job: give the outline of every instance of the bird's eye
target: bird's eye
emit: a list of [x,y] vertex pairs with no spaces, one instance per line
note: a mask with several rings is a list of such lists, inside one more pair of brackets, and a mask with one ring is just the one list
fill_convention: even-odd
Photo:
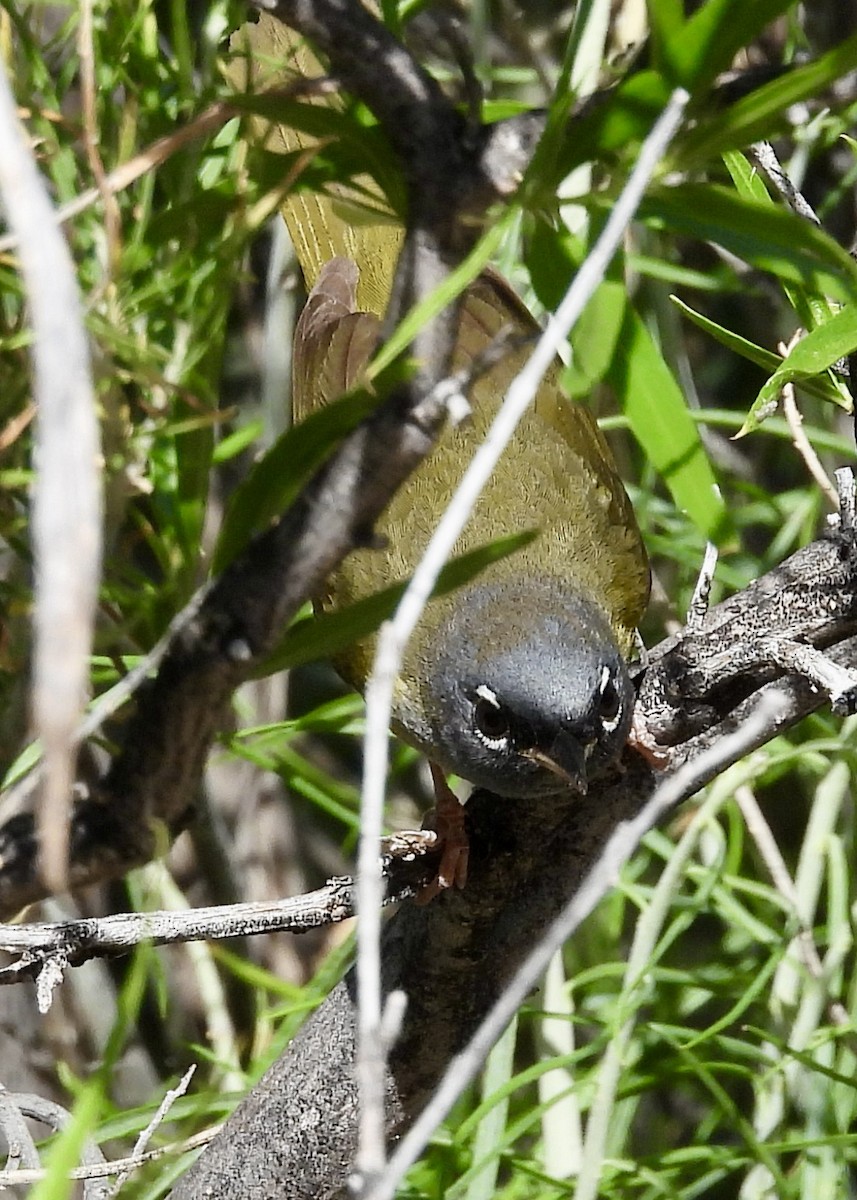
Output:
[[598,714],[606,730],[610,731],[616,727],[621,707],[621,699],[619,691],[609,669],[604,668],[600,685],[598,708]]
[[473,720],[476,731],[485,742],[493,748],[498,748],[507,740],[510,728],[507,713],[497,700],[493,693],[486,688],[480,688],[477,692],[473,712]]

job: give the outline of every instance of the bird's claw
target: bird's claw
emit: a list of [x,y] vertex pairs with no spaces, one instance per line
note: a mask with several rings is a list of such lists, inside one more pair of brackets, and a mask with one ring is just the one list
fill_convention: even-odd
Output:
[[464,808],[447,784],[443,774],[435,765],[431,763],[431,771],[436,793],[436,804],[434,812],[434,827],[442,849],[441,859],[435,878],[420,891],[415,899],[418,905],[426,905],[441,892],[451,887],[464,888],[467,879],[469,856],[469,840],[465,826]]

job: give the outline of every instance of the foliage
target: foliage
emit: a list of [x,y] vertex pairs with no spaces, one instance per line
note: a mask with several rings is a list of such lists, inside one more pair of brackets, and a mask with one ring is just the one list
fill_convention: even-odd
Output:
[[[540,312],[555,305],[632,168],[640,142],[675,84],[693,92],[689,121],[651,188],[626,246],[573,334],[567,388],[594,406],[609,430],[653,561],[656,595],[643,633],[651,645],[684,614],[707,538],[721,547],[716,589],[735,590],[808,541],[822,525],[824,503],[782,417],[768,413],[783,381],[798,382],[804,433],[826,465],[854,457],[846,386],[831,367],[857,347],[850,197],[854,103],[830,97],[832,85],[857,64],[855,37],[829,47],[809,44],[796,2],[705,0],[689,18],[676,0],[650,0],[648,63],[632,73],[601,63],[616,47],[591,33],[608,7],[595,0],[572,23],[525,18],[523,39],[486,3],[473,4],[472,29],[490,117],[544,100],[544,77],[560,78],[543,143],[519,194],[491,227],[472,262],[492,256]],[[618,890],[589,921],[497,1055],[488,1095],[467,1095],[408,1181],[409,1197],[562,1197],[580,1171],[579,1197],[850,1196],[854,1191],[855,1053],[851,785],[857,726],[820,713],[725,775],[667,829],[650,836]],[[343,408],[296,447],[280,440],[284,399],[264,408],[259,392],[274,370],[259,330],[275,321],[281,278],[266,272],[285,164],[249,151],[237,116],[182,146],[108,199],[98,195],[95,154],[107,174],[232,94],[225,36],[246,15],[239,4],[94,3],[95,128],[87,128],[80,93],[79,8],[0,9],[7,67],[58,207],[96,187],[95,198],[67,223],[92,337],[104,441],[107,547],[92,690],[100,695],[155,641],[209,571],[219,529],[222,563],[264,522],[289,495],[354,417]],[[142,951],[122,974],[114,1033],[98,1050],[105,1065],[92,1086],[71,1062],[59,1074],[79,1121],[54,1150],[58,1164],[88,1131],[122,1153],[156,1108],[159,1096],[122,1093],[109,1069],[135,1045],[164,1089],[187,1057],[202,1060],[193,1095],[178,1101],[157,1137],[183,1138],[220,1116],[284,1043],[343,967],[338,952],[313,978],[309,957],[265,948],[251,957],[218,949],[189,953],[191,986],[172,957]],[[207,783],[211,807],[237,838],[254,836],[223,796],[251,766],[276,782],[277,832],[322,848],[289,879],[308,887],[352,848],[358,799],[353,736],[360,732],[360,708],[317,670],[294,676],[290,712],[243,692]],[[26,533],[29,472],[27,315],[12,252],[0,257],[0,417],[4,635],[0,661],[0,755],[9,769],[25,746],[30,584]],[[367,166],[358,150],[367,146],[379,181],[395,178],[395,165],[366,112],[352,107],[326,119],[325,132],[343,135],[291,179],[312,188]],[[775,136],[781,157],[815,203],[831,234],[792,213],[764,184],[747,156],[750,140]],[[760,66],[801,63],[732,102],[714,103],[709,84],[736,59]],[[593,65],[619,81],[605,101],[569,125],[570,90]],[[394,760],[394,819],[405,820],[425,797],[409,750]],[[197,834],[195,868],[178,854],[173,865],[183,887],[217,896],[216,871]],[[748,816],[758,804],[773,828],[794,887],[769,877],[770,853]],[[149,1166],[122,1194],[163,1195],[184,1159]],[[137,904],[181,902],[159,870],[131,883]],[[292,664],[324,635],[304,624],[291,632]],[[390,0],[383,12],[394,26],[428,5]],[[776,345],[800,327],[811,332],[783,361]],[[232,863],[241,896],[253,896],[246,859]],[[39,1197],[69,1195],[58,1169]],[[166,1015],[183,992],[192,1014],[176,1022]],[[275,891],[290,873],[266,859]],[[435,63],[452,88],[455,70]],[[263,811],[258,781],[252,811]]]

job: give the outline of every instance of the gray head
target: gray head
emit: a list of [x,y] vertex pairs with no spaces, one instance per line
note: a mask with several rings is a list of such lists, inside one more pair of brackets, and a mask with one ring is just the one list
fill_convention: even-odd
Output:
[[584,793],[589,780],[618,757],[629,733],[634,696],[627,669],[607,620],[597,605],[552,578],[472,585],[455,593],[450,615],[442,622],[427,653],[423,702],[431,724],[432,753],[440,764],[477,786],[511,797],[559,793],[570,788]]

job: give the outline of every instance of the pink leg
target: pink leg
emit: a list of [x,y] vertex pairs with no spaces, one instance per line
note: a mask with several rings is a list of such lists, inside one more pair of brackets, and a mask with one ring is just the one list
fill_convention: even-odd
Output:
[[426,904],[442,891],[453,886],[463,888],[466,884],[469,853],[469,843],[465,827],[463,807],[448,785],[441,769],[434,764],[429,763],[435,790],[436,803],[435,810],[435,823],[437,835],[442,847],[442,855],[436,878],[423,889],[416,898],[417,904]]

